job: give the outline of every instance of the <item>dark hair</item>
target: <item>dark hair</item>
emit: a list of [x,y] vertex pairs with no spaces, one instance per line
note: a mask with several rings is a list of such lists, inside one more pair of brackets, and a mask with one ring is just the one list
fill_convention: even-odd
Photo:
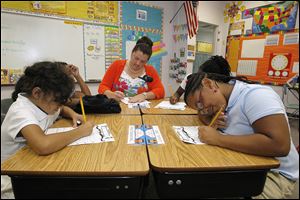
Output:
[[60,103],[64,104],[68,99],[71,95],[75,87],[74,80],[66,74],[63,67],[62,68],[63,63],[57,62],[50,62],[46,61],[44,62],[40,62],[36,63],[31,66],[26,67],[25,71],[18,81],[15,86],[15,90],[12,94],[12,99],[15,101],[17,98],[19,93],[23,92],[29,95],[31,95],[32,90],[36,87],[38,87],[47,95],[54,95],[55,99],[54,101]]
[[135,47],[133,48],[132,53],[138,50],[142,52],[142,53],[147,55],[149,56],[148,60],[149,60],[152,54],[152,49],[153,43],[151,39],[145,36],[143,36],[143,37],[139,39],[136,43]]
[[221,56],[216,55],[209,58],[209,60],[208,60],[201,65],[200,66],[198,71],[200,72],[200,71],[208,73],[212,73],[221,74],[228,76],[231,76],[231,68],[229,64],[226,59]]
[[203,87],[202,82],[203,79],[206,78],[213,80],[217,82],[223,83],[227,83],[232,80],[238,80],[251,84],[255,82],[248,81],[246,77],[242,76],[235,76],[237,77],[222,75],[223,74],[211,73],[200,72],[202,71],[195,73],[194,73],[189,76],[188,77],[187,83],[186,85],[184,97],[184,100],[187,104],[187,98],[189,95],[202,87]]

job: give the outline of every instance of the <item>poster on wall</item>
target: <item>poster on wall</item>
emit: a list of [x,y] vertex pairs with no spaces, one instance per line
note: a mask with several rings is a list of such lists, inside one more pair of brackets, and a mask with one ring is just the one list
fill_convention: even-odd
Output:
[[162,25],[163,15],[163,10],[157,7],[134,2],[121,2],[121,8],[122,15],[121,22],[121,26],[123,30],[121,31],[122,37],[122,59],[130,59],[131,53],[135,45],[137,40],[144,36],[148,37],[152,40],[153,44],[152,51],[152,55],[150,59],[146,64],[152,65],[157,71],[160,76],[161,74],[161,64],[162,56],[166,55],[165,45],[162,41],[162,33],[163,29]]
[[33,14],[38,16],[55,17],[74,19],[79,19],[91,21],[95,23],[101,23],[117,25],[119,16],[119,6],[117,1],[1,1],[1,9],[8,11],[20,11],[24,14]]
[[298,8],[298,1],[286,1],[264,6],[248,9],[242,12],[242,19],[253,18],[252,29],[252,34],[261,33],[267,33],[294,29],[295,27]]
[[[149,33],[138,31],[126,30],[122,30],[122,58],[125,59],[130,59],[131,53],[138,39],[142,37],[142,36],[146,36],[150,38],[154,43],[160,42],[161,38],[161,35],[159,34]],[[154,51],[150,59],[147,63],[148,65],[152,65],[157,71],[160,76],[161,74],[161,56],[165,54],[156,55]]]

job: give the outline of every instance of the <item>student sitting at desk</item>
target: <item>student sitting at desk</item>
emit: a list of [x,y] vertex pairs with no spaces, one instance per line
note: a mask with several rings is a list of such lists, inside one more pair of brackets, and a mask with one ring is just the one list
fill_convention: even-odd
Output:
[[284,106],[278,94],[269,87],[260,85],[246,83],[244,79],[237,77],[233,77],[217,74],[213,74],[198,72],[190,76],[187,83],[184,98],[185,101],[191,108],[199,110],[205,110],[213,115],[218,112],[219,108],[225,105],[225,111],[227,118],[227,127],[220,132],[209,126],[203,126],[199,128],[199,137],[202,142],[254,155],[276,157],[280,162],[280,167],[277,169],[273,169],[268,173],[264,189],[261,195],[254,198],[286,198],[291,195],[296,181],[299,176],[299,156],[291,139],[288,120]]
[[153,66],[146,65],[152,54],[152,48],[153,42],[147,37],[145,36],[138,40],[135,46],[132,51],[130,60],[118,60],[113,63],[108,69],[105,74],[103,79],[99,86],[98,92],[105,95],[109,98],[113,98],[119,101],[126,96],[130,98],[130,103],[141,102],[148,99],[160,99],[164,97],[164,88],[162,84],[158,74]]
[[[83,121],[83,117],[64,105],[74,89],[74,80],[66,74],[60,63],[46,62],[40,62],[26,68],[24,75],[20,78],[15,87],[12,97],[15,102],[11,105],[1,126],[1,163],[27,144],[31,149],[39,155],[47,155],[57,151],[63,148],[69,144],[82,137],[92,134],[93,124],[90,122],[84,123],[79,127],[66,133],[60,133],[48,135],[44,133],[54,122],[60,114],[65,117],[71,118],[75,128],[77,120]],[[1,176],[1,198],[13,198],[9,176]]]
[[73,95],[69,98],[67,103],[64,105],[71,107],[71,108],[75,108],[78,103],[79,105],[80,98],[86,95],[89,96],[91,96],[91,94],[90,90],[84,81],[79,73],[79,70],[77,66],[63,62],[57,62],[66,68],[65,69],[67,74],[69,75],[76,80],[80,87],[81,91],[75,91]]
[[[231,68],[229,64],[226,59],[221,56],[216,55],[211,57],[201,65],[200,66],[198,71],[201,72],[213,73],[222,74],[228,76],[232,75],[231,74]],[[187,79],[190,74],[188,74],[184,79],[180,85],[175,93],[170,98],[170,104],[174,104],[178,102],[181,96],[185,91]],[[226,117],[223,112],[218,118],[218,119],[214,125],[218,128],[225,128],[226,126]],[[211,116],[207,113],[202,112],[198,112],[199,119],[205,124],[208,125],[210,122],[213,116]]]

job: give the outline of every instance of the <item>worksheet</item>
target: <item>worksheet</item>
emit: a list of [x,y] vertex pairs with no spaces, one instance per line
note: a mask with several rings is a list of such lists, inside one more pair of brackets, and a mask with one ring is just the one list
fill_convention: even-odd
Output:
[[[84,137],[81,138],[68,145],[68,146],[86,144],[99,143],[106,142],[110,142],[114,141],[114,138],[107,124],[103,123],[105,124],[100,124],[93,127],[93,131],[92,131],[91,135]],[[47,135],[52,134],[69,131],[75,129],[72,127],[66,127],[62,128],[50,128],[44,133]]]
[[161,102],[153,108],[169,109],[181,110],[185,110],[185,108],[186,104],[183,102],[178,102],[175,104],[174,105],[172,104],[168,101],[163,101]]
[[154,144],[164,144],[164,141],[162,137],[159,129],[158,126],[152,125],[131,125],[129,126],[128,137],[128,144],[145,144],[149,145]]
[[182,141],[186,143],[197,144],[205,144],[201,142],[198,136],[198,130],[199,126],[173,126],[173,128],[176,134],[180,139]]
[[121,99],[122,102],[128,105],[128,108],[150,108],[150,103],[152,103],[146,100],[142,102],[138,103],[129,103],[129,97],[124,97],[126,98]]

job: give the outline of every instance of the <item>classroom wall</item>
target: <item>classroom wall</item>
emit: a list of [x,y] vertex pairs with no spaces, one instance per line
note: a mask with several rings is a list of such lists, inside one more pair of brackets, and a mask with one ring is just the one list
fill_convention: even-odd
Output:
[[[182,2],[172,1],[144,1],[143,3],[151,5],[158,6],[164,9],[163,24],[163,41],[166,45],[166,49],[168,54],[162,58],[162,81],[165,87],[166,91],[166,96],[170,95],[167,85],[171,84],[174,90],[180,85],[175,81],[169,79],[169,68],[170,60],[173,56],[174,52],[178,51],[178,46],[185,45],[187,46],[187,44],[174,43],[172,36],[173,34],[173,24],[182,24],[186,23],[185,15],[183,7],[179,12],[171,24],[169,22],[174,15],[178,9],[182,4]],[[225,56],[226,44],[226,40],[228,32],[228,24],[225,24],[224,21],[223,11],[225,7],[226,3],[231,1],[224,2],[220,1],[199,1],[198,12],[198,17],[199,21],[200,21],[215,25],[217,26],[217,30],[215,34],[215,46],[213,54]],[[5,98],[9,98],[14,88],[13,86],[1,86],[1,99]],[[269,2],[261,1],[250,2],[244,1],[243,4],[247,8],[251,8],[264,5],[270,4]],[[89,83],[88,86],[90,87],[92,94],[97,94],[98,84],[96,83]],[[187,73],[191,73],[193,68],[193,63],[188,61]],[[281,96],[281,86],[273,86],[274,90],[278,92]],[[196,41],[196,36],[192,40],[188,40],[187,43],[195,45]],[[296,28],[299,28],[299,16],[296,23]],[[298,17],[299,15],[299,8],[298,10]]]
[[[243,1],[242,5],[245,5],[246,9],[248,9],[262,6],[276,3],[281,1],[271,1],[273,2],[265,1]],[[222,43],[222,49],[221,51],[223,56],[224,56],[226,52],[226,39],[228,35],[229,23],[224,23],[224,20],[222,15],[222,21],[221,21],[223,29],[222,32],[222,37],[224,40]],[[282,97],[282,86],[278,86],[268,85],[275,91]],[[294,96],[290,94],[289,97],[289,103],[298,104],[299,104],[299,100],[297,100]],[[299,29],[299,7],[298,9],[297,18],[295,26],[296,29]],[[222,7],[218,7],[223,11],[224,9],[226,4],[232,2],[232,1],[225,1],[221,3],[223,4]],[[211,4],[208,2],[204,3],[207,4]],[[207,14],[208,16],[209,14],[209,12],[208,11]],[[210,19],[210,16],[207,18]],[[213,15],[214,14],[210,14],[211,15]],[[224,42],[225,40],[225,43],[223,43]]]

